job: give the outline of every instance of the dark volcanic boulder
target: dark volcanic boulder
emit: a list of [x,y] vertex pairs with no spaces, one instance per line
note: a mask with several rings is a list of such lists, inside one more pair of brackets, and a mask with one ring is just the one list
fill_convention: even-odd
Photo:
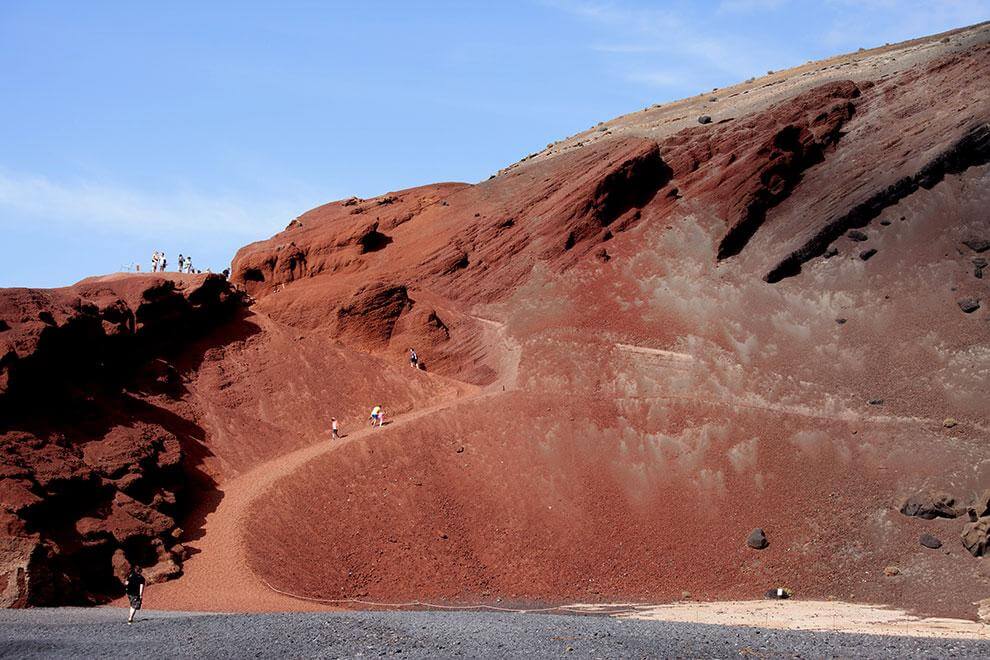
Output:
[[936,549],[941,548],[942,544],[941,540],[934,536],[927,533],[925,533],[920,536],[919,543],[923,546],[932,549]]
[[963,244],[979,254],[989,249],[990,249],[990,240],[978,238],[971,238],[963,241]]
[[985,555],[988,547],[990,547],[990,517],[983,517],[974,522],[967,523],[963,528],[961,539],[963,546],[975,557],[981,557]]
[[747,545],[751,548],[759,550],[767,548],[769,544],[766,534],[762,528],[755,528],[750,534],[747,539]]
[[925,492],[912,495],[903,502],[899,510],[903,515],[919,517],[925,519],[933,519],[937,517],[950,518],[955,518],[959,516],[960,512],[955,498],[947,493],[939,493]]
[[965,313],[971,313],[977,311],[980,307],[980,301],[974,298],[965,298],[957,301],[959,308]]

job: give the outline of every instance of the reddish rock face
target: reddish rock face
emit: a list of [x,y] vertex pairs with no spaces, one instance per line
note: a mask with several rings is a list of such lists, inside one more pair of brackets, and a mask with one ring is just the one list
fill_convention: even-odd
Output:
[[[204,584],[265,583],[305,597],[525,602],[661,600],[689,591],[701,598],[757,598],[769,584],[787,584],[800,595],[886,602],[937,614],[971,615],[990,578],[969,552],[931,552],[918,543],[922,533],[945,539],[961,533],[963,504],[990,484],[986,450],[990,356],[986,304],[964,314],[957,300],[988,300],[988,281],[974,265],[989,238],[990,27],[977,28],[815,63],[727,89],[620,117],[548,147],[478,184],[442,183],[327,204],[302,214],[274,237],[243,247],[233,261],[232,280],[120,276],[51,291],[7,290],[0,295],[0,401],[3,405],[2,545],[8,604],[83,602],[107,596],[130,557],[162,579],[191,570],[159,593],[172,607],[224,606],[194,600]],[[353,440],[293,464],[293,451],[325,443],[331,414]],[[356,431],[377,404],[392,422],[371,438]],[[742,542],[757,524],[770,532],[772,543],[755,553]],[[256,494],[245,475],[281,475]],[[425,371],[408,369],[408,348],[415,347]],[[239,608],[266,607],[256,595],[236,601]],[[234,546],[216,540],[217,528],[236,535]]]
[[210,327],[227,323],[243,308],[245,297],[219,276],[169,277],[148,275],[88,280],[67,289],[46,291],[0,290],[0,313],[6,321],[0,402],[0,467],[3,471],[0,495],[6,529],[2,559],[3,583],[2,603],[7,606],[100,602],[121,590],[112,558],[156,566],[158,573],[175,575],[182,559],[174,553],[176,521],[190,506],[177,498],[185,492],[190,476],[184,468],[182,443],[169,428],[164,411],[136,398],[134,390],[158,391],[168,398],[174,382],[148,378],[147,363],[160,368],[170,350],[203,334]]

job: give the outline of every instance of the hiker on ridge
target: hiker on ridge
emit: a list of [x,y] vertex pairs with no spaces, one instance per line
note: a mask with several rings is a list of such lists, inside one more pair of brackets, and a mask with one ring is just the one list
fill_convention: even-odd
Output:
[[383,423],[384,412],[381,406],[376,405],[371,411],[370,422],[371,426],[373,427],[377,424],[379,428],[382,427]]
[[125,581],[125,591],[128,597],[130,607],[129,612],[129,616],[127,621],[128,625],[132,625],[136,612],[142,608],[143,594],[145,583],[145,578],[143,577],[141,567],[135,564],[132,567],[130,572]]
[[340,439],[337,420],[334,416],[331,419],[331,426],[332,440],[338,440]]
[[410,366],[414,368],[419,368],[419,362],[418,357],[414,349],[411,347],[407,350],[409,350],[409,354]]

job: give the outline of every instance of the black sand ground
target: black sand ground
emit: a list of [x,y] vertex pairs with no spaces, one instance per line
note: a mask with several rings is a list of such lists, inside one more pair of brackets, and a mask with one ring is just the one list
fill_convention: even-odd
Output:
[[990,641],[973,641],[800,632],[693,624],[619,620],[607,617],[447,612],[378,612],[235,615],[147,612],[132,626],[125,625],[126,612],[109,608],[89,609],[65,608],[0,612],[0,656],[24,658],[47,657],[183,657],[238,658],[261,657],[374,657],[394,655],[405,658],[446,657],[574,657],[578,658],[661,657],[990,657]]

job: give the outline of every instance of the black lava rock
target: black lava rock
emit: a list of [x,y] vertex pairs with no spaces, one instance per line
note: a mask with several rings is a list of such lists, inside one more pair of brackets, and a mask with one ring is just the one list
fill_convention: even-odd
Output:
[[963,244],[979,254],[989,249],[990,249],[990,240],[986,239],[971,238],[963,241]]
[[766,534],[762,528],[755,528],[750,534],[747,539],[747,545],[751,548],[759,550],[767,548],[769,544]]
[[863,261],[866,261],[873,257],[877,253],[877,249],[871,248],[861,252],[859,256]]
[[699,116],[697,121],[701,124],[708,124],[712,122],[712,118],[710,116],[706,115],[701,115],[703,116]]
[[851,230],[847,233],[848,238],[854,241],[858,242],[862,242],[868,240],[868,236],[863,232],[855,229]]
[[942,545],[941,540],[934,536],[927,533],[925,533],[920,536],[919,543],[923,546],[932,549],[939,549]]
[[938,492],[921,492],[910,496],[905,500],[900,508],[900,512],[905,515],[918,517],[929,520],[939,517],[944,518],[956,518],[961,514],[956,498],[949,494]]
[[957,301],[959,308],[966,314],[974,312],[980,308],[980,301],[973,298],[965,298]]

